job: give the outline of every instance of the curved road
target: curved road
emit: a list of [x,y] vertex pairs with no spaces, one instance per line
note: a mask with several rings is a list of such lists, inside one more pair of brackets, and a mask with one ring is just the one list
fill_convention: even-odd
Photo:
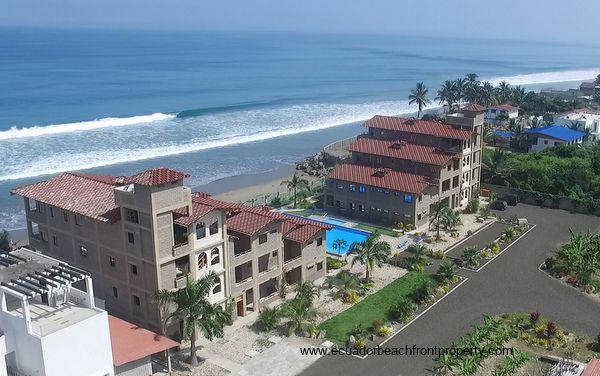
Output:
[[[575,231],[600,231],[600,218],[563,211],[520,204],[500,213],[504,218],[513,215],[528,218],[529,222],[537,226],[478,273],[465,270],[459,273],[470,279],[384,345],[384,347],[402,347],[414,344],[421,347],[446,346],[458,341],[474,325],[481,323],[483,314],[497,314],[509,312],[528,312],[539,310],[544,316],[556,321],[569,330],[581,333],[593,338],[600,332],[600,304],[572,288],[564,285],[538,270],[538,266],[561,244],[570,238],[569,228]],[[431,375],[432,357],[424,356],[370,356],[363,360],[348,356],[324,356],[300,374],[304,376],[399,375],[405,376]]]

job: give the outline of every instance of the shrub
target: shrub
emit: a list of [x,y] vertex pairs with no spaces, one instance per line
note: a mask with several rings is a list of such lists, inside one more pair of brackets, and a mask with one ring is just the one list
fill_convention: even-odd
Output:
[[444,260],[448,257],[447,256],[442,250],[439,250],[431,252],[431,258],[439,260]]
[[413,314],[416,310],[416,306],[415,303],[405,298],[401,298],[390,310],[390,315],[393,319],[397,320],[402,323],[408,322]]
[[377,330],[377,334],[382,337],[387,337],[392,334],[392,330],[390,327],[386,326],[380,326]]
[[376,330],[378,330],[381,326],[381,322],[378,320],[373,320],[372,325],[372,327]]
[[336,270],[342,268],[347,263],[342,260],[338,259],[336,259],[331,257],[327,257],[326,262],[327,271],[328,270]]
[[426,280],[418,287],[414,290],[411,297],[415,303],[422,304],[428,302],[435,291],[436,286],[434,284],[431,280]]
[[576,286],[578,282],[578,280],[576,276],[569,276],[566,281],[567,284],[574,286]]
[[526,342],[530,342],[532,339],[532,337],[530,333],[525,332],[521,334],[521,340],[525,341]]
[[351,304],[355,304],[359,302],[360,301],[360,297],[357,292],[353,291],[350,292],[346,294],[342,297],[342,301],[345,303]]
[[495,242],[491,242],[488,246],[489,249],[491,250],[492,254],[496,255],[499,254],[501,249],[499,244]]
[[599,332],[596,339],[596,347],[600,352],[600,332]]
[[534,311],[529,314],[530,323],[532,327],[535,327],[539,321],[541,315],[539,311]]
[[361,323],[360,323],[356,325],[355,325],[353,329],[351,330],[350,334],[354,336],[357,340],[365,337],[367,334],[368,333]]
[[416,264],[415,266],[414,264],[413,270],[419,273],[424,273],[425,269],[425,267],[421,264]]
[[478,197],[473,197],[468,203],[465,209],[465,212],[473,214],[478,212],[480,204],[479,199]]
[[258,317],[256,321],[256,324],[259,329],[263,331],[270,331],[274,329],[279,323],[280,317],[281,319],[279,307],[275,307],[271,308],[267,306],[262,308],[259,313]]
[[357,339],[355,343],[355,347],[358,349],[361,349],[366,347],[366,341],[364,339],[360,338],[358,339]]
[[483,251],[482,250],[481,257],[487,259],[491,258],[493,254],[492,254],[491,250],[487,249]]
[[538,324],[535,326],[535,330],[536,334],[541,335],[543,335],[544,334],[546,329],[545,325],[541,324]]

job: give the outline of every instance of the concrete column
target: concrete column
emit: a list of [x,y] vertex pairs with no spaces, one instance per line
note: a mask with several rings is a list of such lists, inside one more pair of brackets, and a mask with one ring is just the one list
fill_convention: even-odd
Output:
[[87,292],[88,308],[94,308],[95,306],[94,298],[93,285],[92,278],[88,276],[85,279],[86,288]]
[[21,304],[23,311],[27,332],[31,334],[32,333],[31,320],[29,308],[29,305],[27,297],[23,296],[22,299]]

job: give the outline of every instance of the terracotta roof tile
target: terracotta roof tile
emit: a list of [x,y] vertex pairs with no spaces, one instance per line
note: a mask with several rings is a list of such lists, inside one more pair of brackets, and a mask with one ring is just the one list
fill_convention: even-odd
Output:
[[383,116],[377,115],[364,123],[364,127],[398,131],[403,132],[429,135],[439,137],[462,140],[469,139],[473,134],[473,132],[466,130],[453,128],[451,125],[441,121],[425,120],[421,120],[410,118],[404,118],[389,116]]
[[344,164],[336,167],[327,177],[331,179],[339,180],[397,191],[418,194],[423,192],[431,184],[426,181],[426,177],[418,175],[393,171],[389,169],[374,168],[350,164]]
[[486,109],[487,108],[479,104],[474,103],[466,105],[463,109],[464,111],[475,112],[485,112]]
[[125,184],[136,184],[148,186],[155,186],[168,183],[174,182],[189,177],[189,175],[181,172],[165,168],[156,168],[154,169],[148,170],[138,174],[125,178],[124,181]]
[[108,315],[113,360],[113,364],[118,367],[131,362],[180,346],[179,343],[133,324],[110,315]]
[[600,376],[600,359],[592,359],[587,365],[584,371],[581,376]]
[[498,109],[503,110],[509,112],[518,112],[519,108],[508,104],[498,104],[500,105],[491,106],[486,109]]
[[353,152],[357,152],[412,161],[439,166],[445,165],[453,159],[457,155],[454,153],[450,153],[442,151],[434,147],[411,144],[406,142],[402,142],[388,141],[373,139],[362,138],[349,145],[349,151]]
[[111,183],[108,176],[101,177],[76,173],[64,173],[48,180],[11,190],[11,194],[18,195],[101,221],[113,223],[120,219],[120,209],[114,202],[113,188],[117,184]]
[[228,229],[249,235],[253,235],[260,231],[264,227],[278,220],[270,216],[253,213],[249,211],[243,211],[227,219],[227,225]]

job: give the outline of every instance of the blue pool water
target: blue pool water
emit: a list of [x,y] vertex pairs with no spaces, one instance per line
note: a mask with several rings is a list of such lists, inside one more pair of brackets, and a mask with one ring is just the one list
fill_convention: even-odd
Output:
[[[361,242],[365,241],[369,237],[369,233],[362,231],[344,227],[335,227],[332,229],[327,231],[326,236],[326,243],[327,253],[342,256],[348,253],[350,246],[355,242]],[[340,250],[336,247],[334,243],[336,239],[342,239],[346,240],[347,244],[345,248]]]
[[327,219],[323,221],[329,224],[343,226],[348,222],[345,221],[331,218],[327,218]]

